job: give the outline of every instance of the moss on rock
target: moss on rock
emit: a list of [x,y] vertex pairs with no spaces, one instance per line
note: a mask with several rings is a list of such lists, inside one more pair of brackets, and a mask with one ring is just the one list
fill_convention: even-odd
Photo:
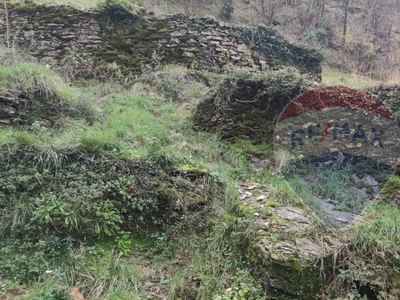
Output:
[[[34,56],[64,65],[64,59],[72,49],[87,54],[93,62],[89,67],[91,76],[101,75],[107,76],[101,66],[114,63],[118,65],[122,75],[143,73],[143,66],[179,63],[195,69],[219,72],[229,68],[276,69],[292,65],[297,67],[300,73],[309,74],[316,79],[320,78],[321,71],[319,55],[314,51],[291,44],[270,27],[248,28],[221,24],[214,19],[204,18],[189,18],[181,14],[171,16],[150,14],[146,15],[136,4],[127,5],[120,3],[103,4],[87,13],[69,6],[51,6],[39,5],[29,1],[24,3],[14,2],[7,4],[12,21],[8,31],[18,45],[29,50]],[[15,26],[22,22],[23,27]],[[20,35],[21,29],[26,34]]]
[[26,17],[29,24],[33,21],[38,22],[39,25],[45,25],[51,23],[57,24],[61,24],[67,27],[71,26],[77,22],[82,12],[77,9],[70,6],[47,6],[38,4],[31,1],[27,1],[23,3],[16,2],[12,2],[7,4],[8,9]]
[[105,46],[95,53],[95,58],[99,64],[104,63],[116,63],[120,66],[122,74],[135,73],[141,73],[143,65],[150,65],[156,63],[155,59],[161,59],[161,57],[154,57],[162,50],[160,45],[157,41],[165,36],[166,32],[159,32],[166,29],[166,22],[147,22],[141,19],[135,17],[127,18],[118,22],[111,21],[109,25],[110,20],[107,14],[96,15],[96,18],[103,30],[105,35],[104,39],[106,42]]
[[[281,237],[278,239],[261,239],[251,243],[248,252],[251,260],[260,274],[265,274],[265,282],[268,287],[267,294],[275,299],[316,299],[320,293],[321,289],[326,282],[322,274],[326,274],[326,279],[329,279],[332,269],[332,253],[325,253],[322,246],[308,239],[298,239],[294,242],[289,242]],[[323,260],[324,265],[320,264]]]
[[286,106],[291,100],[299,95],[309,87],[308,81],[303,77],[299,73],[295,68],[289,68],[269,73],[253,72],[248,72],[242,71],[228,75],[222,79],[213,92],[209,94],[205,100],[198,106],[193,118],[196,129],[219,132],[223,139],[232,140],[237,138],[251,140],[256,143],[271,143],[275,125],[278,118]]
[[[88,226],[69,230],[57,230],[57,236],[64,236],[71,235],[77,238],[83,238],[86,234],[95,235],[91,217],[92,206],[111,203],[123,222],[120,227],[133,232],[138,224],[159,225],[164,221],[176,215],[184,208],[189,209],[199,205],[203,207],[214,198],[204,188],[204,181],[212,182],[213,178],[194,177],[184,173],[169,173],[162,169],[139,160],[133,160],[104,157],[94,158],[81,148],[58,150],[51,155],[59,158],[52,160],[47,158],[46,153],[31,146],[15,146],[6,145],[0,151],[4,160],[0,160],[0,166],[3,171],[0,175],[0,209],[4,208],[9,201],[15,201],[17,190],[20,200],[33,203],[39,199],[57,198],[68,206],[73,206],[83,215],[88,217]],[[41,235],[45,230],[55,230],[49,222],[48,227],[36,228]],[[223,189],[214,191],[223,193]],[[82,205],[82,211],[78,208]]]
[[303,74],[309,74],[316,80],[320,81],[322,71],[321,67],[322,55],[317,50],[300,46],[290,43],[285,39],[273,28],[262,25],[253,28],[245,27],[237,27],[234,33],[253,49],[252,50],[263,54],[263,55],[271,69],[281,68],[284,66],[291,66],[295,67]]
[[[263,279],[268,296],[272,299],[316,299],[320,293],[322,288],[330,279],[333,272],[333,247],[328,239],[322,240],[315,239],[311,232],[315,231],[315,226],[312,220],[313,216],[303,207],[291,206],[284,206],[276,201],[267,200],[267,195],[271,195],[275,192],[273,187],[256,184],[242,184],[239,191],[244,199],[239,206],[239,210],[243,215],[252,220],[252,224],[248,229],[249,241],[247,251],[247,255],[258,275]],[[261,201],[264,197],[265,201]]]
[[384,186],[381,191],[381,194],[384,196],[383,199],[385,202],[392,203],[398,206],[400,206],[400,177],[398,176],[392,176]]

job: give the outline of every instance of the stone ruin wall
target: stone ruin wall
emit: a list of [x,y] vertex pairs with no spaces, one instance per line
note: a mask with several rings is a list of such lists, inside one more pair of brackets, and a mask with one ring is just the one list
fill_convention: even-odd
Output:
[[80,12],[74,9],[68,8],[62,6],[49,8],[44,6],[36,6],[29,9],[9,4],[6,8],[0,6],[0,43],[7,47],[17,47],[27,51],[32,55],[42,59],[45,58],[60,58],[61,54],[65,54],[74,49],[78,49],[90,53],[99,49],[104,46],[102,30],[98,22],[88,14]]
[[[64,57],[75,50],[87,55],[99,64],[115,62],[122,67],[124,75],[129,72],[137,74],[141,72],[140,65],[153,62],[155,53],[162,64],[169,63],[180,63],[192,68],[217,72],[232,68],[247,68],[259,70],[277,69],[286,63],[276,59],[259,47],[256,48],[240,37],[240,28],[229,25],[222,24],[211,18],[189,18],[183,15],[159,16],[150,14],[137,18],[130,16],[118,16],[106,13],[84,12],[65,6],[47,7],[38,5],[28,2],[28,4],[16,4],[0,5],[0,43],[9,47],[18,47],[26,50],[31,54],[41,60],[61,64]],[[312,58],[310,63],[303,63],[303,69],[299,68],[301,73],[309,73],[315,77],[319,77],[320,61]],[[296,55],[288,42],[284,41],[284,54]],[[308,51],[301,51],[306,57]]]
[[[265,70],[268,68],[265,58],[254,56],[245,42],[234,36],[232,29],[228,25],[223,25],[211,19],[206,18],[192,19],[185,18],[182,14],[167,19],[167,27],[170,31],[169,37],[157,41],[167,48],[167,56],[174,52],[180,54],[184,58],[198,59],[192,62],[201,64],[202,68],[217,72],[225,68],[232,66],[247,67],[259,70]],[[147,19],[162,19],[167,18],[164,16],[148,16]]]
[[[73,64],[72,68],[89,71],[83,75],[89,77],[100,73],[109,66],[118,68],[122,75],[141,74],[146,70],[146,66],[162,65],[172,63],[182,64],[193,69],[217,72],[237,68],[241,69],[266,70],[276,69],[301,61],[298,69],[315,77],[320,76],[320,62],[304,49],[289,44],[276,31],[266,28],[253,28],[259,36],[258,45],[252,44],[248,41],[254,38],[252,28],[237,27],[220,23],[210,18],[190,18],[181,14],[172,16],[148,14],[140,17],[124,16],[103,12],[84,12],[68,6],[42,6],[31,2],[0,4],[0,44],[7,47],[21,49],[45,63],[66,66],[63,70],[68,70],[68,64]],[[28,124],[32,121],[22,109],[29,102],[33,108],[39,105],[35,100],[18,95],[11,95],[9,91],[3,91],[0,96],[0,124]],[[280,60],[279,55],[287,59],[286,61]],[[276,41],[272,45],[269,41]],[[0,64],[7,63],[0,60]]]

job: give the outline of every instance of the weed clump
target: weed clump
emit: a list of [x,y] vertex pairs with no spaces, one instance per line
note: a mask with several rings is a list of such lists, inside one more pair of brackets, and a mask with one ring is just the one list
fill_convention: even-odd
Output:
[[138,5],[136,1],[122,0],[104,0],[98,4],[97,8],[93,9],[92,12],[99,13],[105,13],[115,17],[115,18],[120,17],[138,17],[144,10]]
[[394,205],[400,206],[400,177],[396,176],[392,176],[384,186],[381,191],[381,194],[385,197],[383,198],[385,202],[390,203]]

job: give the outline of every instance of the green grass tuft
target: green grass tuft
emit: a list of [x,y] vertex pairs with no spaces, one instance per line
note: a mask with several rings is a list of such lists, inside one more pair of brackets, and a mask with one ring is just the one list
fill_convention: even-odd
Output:
[[400,255],[399,247],[400,243],[400,212],[399,208],[389,204],[382,204],[384,203],[372,206],[365,209],[364,214],[366,217],[366,221],[351,229],[352,244],[359,253],[370,256],[379,253],[377,252],[395,255]]

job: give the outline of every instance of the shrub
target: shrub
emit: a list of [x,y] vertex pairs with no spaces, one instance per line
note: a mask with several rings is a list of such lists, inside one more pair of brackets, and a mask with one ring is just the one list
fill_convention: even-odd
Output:
[[101,3],[100,3],[96,11],[101,12],[105,12],[111,15],[120,16],[134,16],[134,17],[138,16],[142,12],[142,8],[138,5],[136,1],[124,0],[105,0]]
[[321,28],[314,28],[312,27],[307,30],[307,32],[303,35],[302,39],[304,42],[309,43],[315,45],[321,45],[321,46],[325,44],[327,38],[327,34],[325,30]]

